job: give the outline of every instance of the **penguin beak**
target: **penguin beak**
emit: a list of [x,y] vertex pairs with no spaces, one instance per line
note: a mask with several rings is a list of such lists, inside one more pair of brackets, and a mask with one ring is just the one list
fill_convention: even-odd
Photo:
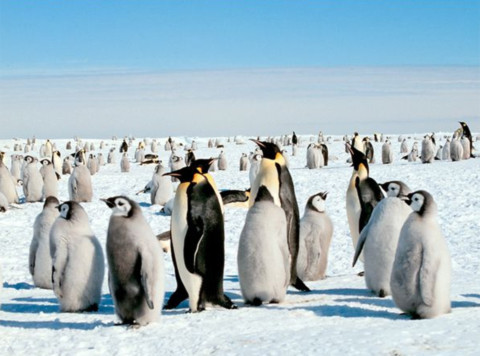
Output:
[[412,201],[411,199],[411,195],[410,194],[408,195],[400,195],[399,198],[404,201],[407,205],[411,205]]
[[180,173],[176,172],[169,172],[165,173],[161,176],[167,176],[180,177],[181,175]]
[[262,141],[261,141],[254,139],[249,139],[254,142],[261,148],[265,147],[265,146]]
[[109,208],[113,208],[115,206],[113,202],[109,199],[105,199],[101,198],[100,200],[106,203],[106,204]]

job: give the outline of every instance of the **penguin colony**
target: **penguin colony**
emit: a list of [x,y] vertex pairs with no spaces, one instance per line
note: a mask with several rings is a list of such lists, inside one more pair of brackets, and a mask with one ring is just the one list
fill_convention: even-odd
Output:
[[[139,204],[124,195],[102,199],[112,211],[108,228],[105,253],[108,264],[109,287],[120,324],[142,326],[159,320],[162,308],[174,308],[188,298],[190,312],[203,311],[209,304],[231,309],[238,308],[223,291],[224,235],[223,219],[224,205],[231,202],[248,202],[249,208],[240,236],[237,260],[240,288],[246,304],[279,303],[284,301],[289,285],[306,292],[310,290],[303,281],[326,279],[329,247],[334,229],[326,211],[326,192],[318,193],[310,197],[305,208],[304,216],[300,219],[293,182],[287,167],[286,151],[280,149],[290,141],[275,142],[268,137],[266,141],[252,140],[259,146],[248,156],[244,152],[240,160],[240,170],[249,170],[251,190],[220,194],[209,171],[216,162],[220,170],[227,169],[225,154],[221,151],[218,159],[196,160],[191,145],[185,161],[175,152],[181,147],[169,138],[164,148],[171,152],[169,173],[158,159],[152,179],[142,191],[151,193],[151,203],[165,206],[173,203],[170,233],[177,288],[163,307],[164,277],[163,254],[156,236],[143,216]],[[391,295],[397,307],[414,318],[431,318],[451,311],[450,296],[451,264],[447,246],[436,218],[436,206],[433,196],[422,190],[412,192],[404,182],[396,181],[379,184],[371,177],[368,164],[374,162],[373,146],[368,139],[363,139],[356,133],[346,147],[351,156],[353,171],[347,191],[347,215],[354,247],[353,264],[360,260],[364,261],[366,287],[379,297]],[[94,144],[78,144],[76,152],[62,159],[52,143],[48,141],[41,148],[41,157],[12,155],[10,172],[5,166],[5,153],[0,152],[0,209],[3,213],[19,201],[16,184],[21,181],[25,202],[44,202],[43,209],[34,221],[28,266],[35,286],[53,290],[63,312],[97,311],[101,301],[101,287],[104,277],[104,255],[102,247],[89,225],[88,217],[80,202],[91,202],[93,190],[91,177],[105,164],[101,155],[90,154],[87,162],[85,151],[95,151]],[[465,123],[461,123],[462,130],[447,138],[442,148],[436,148],[434,135],[424,137],[419,154],[416,141],[406,159],[430,164],[436,159],[457,161],[474,157],[471,133]],[[321,168],[328,159],[328,150],[323,137],[316,143],[311,143],[307,151],[307,168]],[[65,174],[71,174],[68,181],[69,201],[62,203],[58,200],[58,180]],[[121,146],[121,172],[128,172],[130,162],[128,154],[129,145],[125,139]],[[391,142],[387,139],[382,147],[382,163],[392,163]],[[138,164],[146,161],[145,142],[138,145],[135,155]],[[116,149],[109,150],[107,163],[115,163]],[[408,153],[407,141],[402,137],[401,153]],[[224,148],[224,144],[212,141],[212,148]],[[152,142],[151,149],[155,153],[159,144]],[[23,150],[30,153],[34,149],[30,145]],[[171,176],[179,181],[172,186]],[[294,146],[300,141],[295,134]],[[236,144],[245,143],[235,139]]]

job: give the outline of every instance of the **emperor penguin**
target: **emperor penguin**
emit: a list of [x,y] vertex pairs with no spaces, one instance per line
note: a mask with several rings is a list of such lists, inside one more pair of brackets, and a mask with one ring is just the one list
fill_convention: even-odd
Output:
[[459,122],[462,128],[462,139],[463,137],[469,140],[469,145],[470,157],[474,158],[475,156],[473,150],[474,152],[473,143],[473,138],[470,130],[468,126],[465,122]]
[[91,176],[89,171],[85,164],[85,154],[82,149],[75,154],[75,166],[69,178],[68,183],[68,188],[70,200],[77,202],[91,202],[93,194],[92,184],[91,180]]
[[451,143],[450,138],[447,138],[442,150],[442,160],[449,160],[451,159],[450,155],[450,151]]
[[321,150],[316,144],[312,143],[307,147],[307,168],[312,169],[321,168],[323,165],[323,156]]
[[250,162],[249,179],[250,183],[250,187],[252,187],[255,181],[255,179],[259,171],[262,158],[262,154],[256,153],[251,153],[251,156],[249,160]]
[[460,142],[461,142],[463,149],[463,159],[468,159],[471,157],[471,153],[470,148],[471,150],[471,143],[470,141],[466,136],[462,137]]
[[190,165],[195,159],[195,155],[192,149],[188,149],[187,154],[185,156],[185,163],[186,165]]
[[111,148],[107,156],[107,163],[110,164],[115,164],[116,162],[115,152],[115,148]]
[[391,148],[391,144],[390,140],[387,139],[382,146],[382,163],[385,164],[389,164],[393,162],[393,152]]
[[125,139],[124,139],[120,147],[120,153],[126,153],[128,150],[128,145]]
[[299,277],[306,281],[314,281],[326,278],[326,272],[328,261],[328,257],[331,240],[333,233],[333,225],[331,220],[325,210],[325,201],[327,197],[327,192],[320,192],[310,197],[307,202],[304,214],[300,222],[300,234],[299,249],[296,268]]
[[401,143],[400,149],[400,153],[405,154],[403,153],[408,153],[408,146],[405,138],[404,138]]
[[42,156],[47,157],[51,157],[53,153],[53,147],[51,142],[48,138],[47,140],[44,147],[44,151]]
[[26,156],[24,160],[25,164],[23,174],[23,189],[25,197],[25,202],[38,202],[43,201],[43,188],[44,184],[43,181],[42,176],[37,166],[37,159],[31,156]]
[[366,286],[378,296],[382,298],[391,294],[390,285],[390,279],[397,246],[401,228],[412,210],[401,198],[405,192],[411,190],[403,182],[393,181],[384,184],[385,188],[388,193],[388,197],[380,201],[374,209],[368,222],[361,232],[356,248],[352,266],[354,266],[361,252],[363,251],[364,257],[364,273]]
[[45,201],[42,212],[36,217],[33,227],[33,237],[30,245],[29,260],[29,270],[35,286],[41,288],[48,289],[52,289],[52,258],[50,252],[50,231],[54,222],[59,215],[59,212],[57,208],[59,202],[57,198],[53,196],[48,196]]
[[0,192],[3,193],[9,204],[14,203],[19,203],[18,195],[14,181],[10,172],[7,168],[3,160],[5,153],[0,151]]
[[89,171],[91,176],[95,175],[97,173],[98,169],[97,170],[98,164],[98,163],[96,158],[94,154],[90,154],[87,163],[87,167]]
[[62,174],[64,175],[71,174],[72,172],[72,166],[70,162],[70,157],[68,156],[63,159],[62,170]]
[[[172,151],[172,154],[170,158],[170,167],[171,171],[174,171],[179,170],[184,167],[186,166],[185,163],[185,162],[182,157],[178,156]],[[179,180],[173,176],[171,178],[172,182],[176,182]]]
[[62,161],[60,152],[57,150],[55,150],[52,155],[52,162],[54,170],[56,174],[57,180],[60,180],[62,173]]
[[221,170],[226,170],[227,168],[227,159],[225,153],[222,151],[221,151],[218,157],[218,169]]
[[[375,164],[374,153],[374,148],[368,136],[367,136],[363,138],[363,142],[365,150],[365,154],[368,162],[373,164],[374,162]],[[382,150],[383,152],[383,147]],[[383,153],[382,156],[383,158]]]
[[451,260],[446,241],[437,220],[437,206],[432,196],[423,189],[409,194],[406,201],[411,207],[413,211],[407,219],[401,230],[394,262],[390,283],[393,299],[398,308],[415,318],[432,318],[445,313],[449,313],[451,309],[450,293],[451,277]]
[[15,154],[11,156],[11,165],[10,172],[14,181],[14,183],[19,181],[21,178],[21,167],[22,159],[20,155]]
[[151,181],[152,183],[150,194],[151,194],[151,204],[157,204],[162,206],[166,204],[173,196],[173,188],[171,180],[169,177],[163,175],[165,172],[165,168],[160,160],[160,162],[156,167]]
[[412,146],[412,148],[407,158],[409,162],[416,162],[418,157],[418,147],[417,142],[414,142]]
[[401,198],[407,196],[411,191],[409,187],[403,182],[401,181],[396,180],[392,181],[389,181],[382,184],[380,184],[381,188],[384,190],[387,197],[396,197]]
[[50,233],[50,250],[52,258],[52,278],[53,290],[60,304],[61,311],[66,312],[97,311],[100,303],[105,264],[101,245],[90,227],[87,214],[80,204],[74,201],[68,201],[58,206],[60,214],[53,223]]
[[127,152],[123,152],[122,157],[120,163],[121,172],[124,173],[126,173],[130,171],[130,163],[128,157]]
[[463,159],[463,147],[460,140],[453,138],[450,145],[450,157],[452,161],[459,161]]
[[240,159],[240,165],[239,163],[240,169],[240,171],[247,171],[248,169],[248,159],[247,154],[243,153]]
[[102,199],[112,211],[108,226],[106,248],[109,271],[109,287],[115,307],[115,311],[122,324],[135,324],[141,326],[158,321],[161,312],[164,295],[164,270],[163,253],[151,228],[144,217],[138,204],[126,196],[117,196],[106,199]]
[[185,296],[185,289],[188,295],[190,312],[204,311],[206,303],[216,304],[228,309],[233,309],[237,306],[223,293],[224,249],[224,224],[222,208],[215,190],[204,175],[192,166],[187,166],[179,170],[167,173],[165,175],[177,177],[180,181],[175,195],[174,208],[172,213],[171,224],[172,258],[174,262],[177,281],[181,280],[183,293],[173,293],[170,299],[175,298],[175,302],[170,300],[165,308],[174,307],[180,303]]
[[363,153],[365,153],[365,147],[361,138],[358,133],[359,132],[354,132],[354,135],[351,142],[351,146],[355,148],[359,151]]
[[290,274],[290,284],[297,289],[303,291],[311,291],[297,275],[296,266],[298,253],[299,235],[299,211],[293,181],[290,172],[286,166],[284,158],[276,144],[257,140],[251,140],[259,146],[263,154],[259,171],[251,188],[250,206],[254,204],[259,188],[263,185],[268,189],[273,198],[276,205],[282,208],[285,214],[287,223],[287,235],[285,236],[287,240],[291,257]]
[[436,152],[435,147],[430,136],[426,135],[422,141],[421,152],[421,159],[422,163],[433,163],[435,156]]
[[264,302],[275,303],[283,302],[290,282],[290,257],[286,235],[287,224],[284,211],[274,203],[274,199],[267,188],[262,185],[258,190],[255,202],[249,210],[240,237],[237,258],[239,279],[242,295],[246,303],[256,306],[260,305]]
[[40,162],[42,165],[40,172],[43,179],[43,196],[46,197],[51,196],[58,197],[58,179],[51,161],[47,158],[43,158]]

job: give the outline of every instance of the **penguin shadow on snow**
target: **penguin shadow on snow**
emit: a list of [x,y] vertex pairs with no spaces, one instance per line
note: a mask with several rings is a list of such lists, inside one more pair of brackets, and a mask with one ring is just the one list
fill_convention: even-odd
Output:
[[50,321],[27,321],[5,320],[0,320],[0,326],[7,327],[12,327],[26,329],[42,329],[59,330],[63,329],[86,330],[92,330],[100,326],[110,326],[97,320],[91,323],[77,322],[62,322],[57,319]]
[[359,288],[334,288],[332,289],[313,289],[308,293],[300,292],[293,290],[288,291],[289,294],[297,294],[312,295],[317,294],[324,295],[328,295],[351,296],[371,297],[372,295],[368,290]]
[[148,208],[152,206],[152,204],[145,202],[139,202],[138,204],[141,206],[139,207]]
[[4,283],[3,284],[3,288],[11,288],[17,290],[25,290],[34,289],[35,287],[34,285],[23,282],[14,284],[11,284],[7,282],[6,282]]
[[[163,309],[161,314],[170,315],[181,315],[189,312],[189,304],[188,299],[183,300],[175,309],[167,309],[169,310]],[[243,297],[239,294],[233,293],[229,291],[224,291],[225,295],[226,295],[233,301],[238,305],[243,307]],[[164,306],[170,298],[174,291],[166,291],[163,303]],[[210,309],[214,309],[223,310],[219,307],[207,307],[207,309],[201,313],[208,313]],[[238,277],[232,276],[232,278],[238,278]],[[228,277],[224,279],[228,281]],[[247,306],[249,305],[244,305]]]

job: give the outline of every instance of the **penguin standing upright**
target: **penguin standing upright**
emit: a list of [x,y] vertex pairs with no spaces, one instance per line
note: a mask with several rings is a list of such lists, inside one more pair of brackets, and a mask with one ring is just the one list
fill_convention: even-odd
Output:
[[152,178],[151,197],[151,204],[165,205],[173,196],[173,188],[172,183],[170,178],[163,176],[165,169],[161,161],[156,167]]
[[399,198],[403,196],[403,191],[409,191],[409,188],[402,182],[387,182],[382,186],[388,192],[389,196],[378,203],[374,209],[368,222],[361,232],[356,248],[353,263],[353,267],[363,249],[364,256],[364,268],[365,282],[367,287],[380,297],[384,297],[391,294],[390,287],[390,278],[401,228],[411,212],[410,208],[404,201]]
[[[195,312],[204,310],[207,302],[230,309],[237,308],[223,292],[224,250],[224,225],[222,209],[217,194],[205,176],[192,166],[188,166],[176,171],[164,174],[175,177],[181,180],[175,195],[174,209],[172,213],[171,224],[172,255],[174,256],[175,266],[183,285],[188,294],[190,311]],[[169,301],[170,306],[176,303]]]
[[421,159],[422,163],[433,163],[435,156],[436,153],[435,146],[430,136],[426,135],[422,141],[421,152]]
[[116,313],[120,319],[122,324],[130,324],[145,325],[151,322],[157,321],[160,316],[164,294],[164,269],[162,252],[156,238],[144,217],[138,204],[127,197],[119,196],[106,199],[102,199],[112,211],[108,227],[106,247],[107,258],[109,269],[109,287],[115,307]]
[[[365,149],[365,154],[368,162],[373,164],[374,162],[375,164],[374,153],[374,148],[371,142],[370,141],[369,137],[364,137],[363,141]],[[382,156],[383,158],[383,154],[382,152]]]
[[226,170],[227,168],[227,159],[225,153],[222,151],[221,151],[218,158],[218,169],[221,170]]
[[30,245],[29,260],[29,270],[35,286],[41,288],[52,289],[52,258],[50,252],[50,230],[59,213],[57,209],[59,202],[57,198],[52,196],[48,196],[45,201],[42,212],[36,217],[33,227],[33,237]]
[[405,138],[404,138],[401,143],[400,152],[401,153],[408,153],[408,146]]
[[240,237],[237,258],[239,279],[242,295],[246,303],[258,306],[264,302],[277,303],[284,301],[290,279],[290,257],[287,241],[285,237],[287,227],[285,213],[279,206],[275,205],[274,200],[266,186],[261,186],[258,190],[255,202],[248,212]]
[[331,220],[325,211],[325,201],[327,197],[327,192],[321,192],[310,197],[307,202],[305,209],[304,215],[300,221],[300,232],[299,251],[297,261],[297,272],[300,278],[307,281],[314,281],[326,278],[326,272],[328,261],[328,256],[330,244],[333,233],[333,225]]
[[40,161],[41,165],[40,172],[43,179],[43,195],[46,197],[51,196],[58,197],[58,181],[56,173],[52,164],[50,160],[45,158]]
[[463,159],[464,155],[464,151],[460,139],[455,138],[451,140],[450,149],[450,157],[452,161],[459,161]]
[[68,156],[63,159],[62,170],[62,174],[64,175],[73,173],[72,172],[72,167],[70,161],[70,156]]
[[468,139],[469,140],[470,152],[470,157],[475,158],[474,151],[473,142],[473,138],[470,130],[468,126],[465,122],[460,122],[460,124],[462,128],[462,138],[464,137]]
[[262,158],[262,154],[256,153],[256,152],[250,154],[250,164],[249,177],[250,187],[252,187],[255,181],[257,175],[260,169],[260,166]]
[[57,180],[59,180],[61,179],[62,169],[62,164],[61,155],[59,151],[57,150],[55,150],[52,155],[52,162],[54,170],[56,174]]
[[124,173],[126,173],[130,171],[130,163],[128,157],[127,152],[124,152],[122,155],[122,157],[120,163],[121,172]]
[[450,293],[451,275],[451,262],[447,244],[437,221],[437,208],[432,196],[428,192],[421,190],[408,194],[407,202],[413,210],[402,227],[392,271],[390,284],[393,299],[398,308],[409,314],[414,318],[432,318],[451,311]]
[[451,159],[450,155],[450,151],[451,143],[450,138],[447,138],[442,150],[442,160],[449,160]]
[[240,171],[247,171],[248,169],[248,158],[246,154],[244,153],[242,153],[242,155],[240,159]]
[[24,160],[25,164],[23,172],[23,189],[25,197],[25,202],[38,202],[43,201],[43,180],[40,172],[37,167],[37,159],[31,156],[26,156]]
[[287,238],[291,260],[290,273],[291,285],[299,290],[306,291],[310,290],[297,275],[296,268],[299,240],[299,211],[295,193],[294,185],[289,171],[285,164],[285,160],[277,145],[266,141],[252,140],[259,146],[262,151],[263,155],[259,170],[254,183],[251,188],[251,195],[250,204],[253,205],[260,186],[264,185],[269,191],[273,198],[276,205],[281,207],[285,212],[287,224]]
[[61,310],[65,312],[97,311],[101,297],[101,291],[104,274],[104,258],[102,248],[90,227],[87,214],[79,203],[72,201],[68,201],[57,207],[60,213],[53,224],[50,233],[50,249],[52,257],[52,282],[54,292],[59,301]]
[[385,164],[389,164],[393,162],[393,152],[391,148],[391,144],[390,140],[387,139],[382,146],[382,163]]
[[14,181],[10,172],[5,165],[4,161],[4,157],[5,153],[0,151],[0,192],[3,193],[9,204],[14,203],[19,203],[18,193],[17,192]]
[[68,184],[68,188],[70,200],[78,202],[91,202],[93,194],[91,176],[89,171],[85,164],[85,154],[83,150],[79,150],[75,155],[75,166],[69,179]]

